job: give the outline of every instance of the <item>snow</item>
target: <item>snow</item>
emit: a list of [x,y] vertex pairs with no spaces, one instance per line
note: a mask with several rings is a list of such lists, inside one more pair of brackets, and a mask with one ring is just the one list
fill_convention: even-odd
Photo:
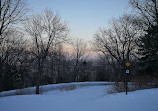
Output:
[[[18,95],[14,96],[0,97],[0,111],[158,111],[158,88],[152,89],[141,90],[137,91],[128,93],[128,95],[125,95],[125,93],[109,94],[107,94],[107,90],[112,86],[108,85],[87,85],[87,86],[79,88],[72,90],[55,90],[46,92],[40,95],[22,95],[18,96]],[[77,84],[84,84],[85,86],[85,83],[74,83]],[[91,83],[86,83],[89,84]]]
[[[110,85],[114,83],[112,82],[75,82],[71,83],[67,83],[53,84],[40,86],[40,91],[41,93],[50,91],[59,90],[64,90],[71,87],[78,88],[80,88],[88,86],[92,86],[105,85]],[[33,87],[28,87],[30,88],[19,89],[7,91],[0,92],[0,97],[9,96],[17,95],[18,92],[25,94],[35,94],[35,89],[37,88]]]

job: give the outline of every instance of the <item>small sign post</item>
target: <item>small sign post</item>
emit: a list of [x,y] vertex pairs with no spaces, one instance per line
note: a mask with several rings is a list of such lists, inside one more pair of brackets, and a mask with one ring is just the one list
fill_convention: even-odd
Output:
[[[127,74],[131,73],[130,72],[128,68],[127,70],[126,68],[126,96],[128,92],[128,83],[127,78],[128,80],[128,75]],[[127,68],[130,66],[130,62],[127,62],[126,64]]]
[[129,70],[127,68],[126,73],[127,74],[129,74]]
[[130,65],[129,61],[128,63],[127,61],[126,66],[129,67]]

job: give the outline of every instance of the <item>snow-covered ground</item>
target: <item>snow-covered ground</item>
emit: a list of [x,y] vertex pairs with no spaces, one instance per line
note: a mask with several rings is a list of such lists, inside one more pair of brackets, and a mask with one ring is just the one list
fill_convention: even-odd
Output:
[[112,87],[109,85],[96,85],[98,86],[92,85],[94,86],[87,86],[80,88],[79,88],[72,90],[55,90],[46,92],[40,95],[27,95],[0,97],[0,111],[158,111],[158,89],[151,89],[141,90],[133,92],[128,93],[128,95],[125,95],[125,93],[110,94],[106,94],[109,87]]
[[[49,91],[62,90],[66,90],[71,88],[75,89],[82,88],[88,86],[96,86],[100,85],[98,86],[105,85],[110,85],[114,83],[112,82],[74,82],[70,83],[67,83],[53,84],[40,86],[40,93],[44,93]],[[0,92],[0,97],[9,96],[17,95],[20,94],[24,95],[25,94],[35,94],[36,88],[34,87],[28,87],[30,88],[19,89],[7,91]]]

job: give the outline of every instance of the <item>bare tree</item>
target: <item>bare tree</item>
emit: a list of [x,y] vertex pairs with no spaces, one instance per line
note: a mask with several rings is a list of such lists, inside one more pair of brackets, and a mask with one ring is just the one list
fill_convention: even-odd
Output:
[[108,53],[117,61],[122,68],[125,68],[125,62],[130,61],[131,61],[132,57],[134,57],[135,53],[135,52],[137,49],[136,41],[137,41],[141,33],[138,27],[134,25],[133,26],[134,19],[135,17],[131,15],[124,15],[124,16],[120,18],[117,21],[116,19],[112,21],[111,28],[109,29],[99,29],[101,30],[97,33],[96,33],[94,37],[95,39],[94,45],[97,51],[100,51],[106,55]]
[[[15,41],[16,37],[20,36],[19,31],[16,31],[15,26],[15,25],[19,23],[19,22],[24,20],[24,15],[25,15],[27,11],[26,4],[26,0],[0,0],[0,78],[2,78],[5,76],[2,73],[3,65],[4,67],[4,62],[8,62],[6,61],[12,52],[12,54],[14,53],[13,50],[16,46],[17,44],[15,44],[12,42]],[[15,38],[15,39],[13,38],[14,36]],[[14,46],[12,45],[16,45]]]
[[24,20],[24,15],[25,15],[27,11],[26,4],[26,0],[0,0],[0,45],[2,41],[5,37],[4,35],[3,37],[3,33],[9,28],[10,28],[16,24],[17,24],[21,21]]
[[136,13],[140,16],[141,14],[141,19],[138,21],[137,22],[138,25],[143,27],[144,29],[145,27],[145,31],[148,27],[149,26],[158,24],[158,0],[130,0],[130,2],[131,6],[135,9]]
[[73,48],[75,57],[75,62],[74,73],[74,77],[75,81],[78,81],[80,77],[79,76],[79,70],[81,63],[79,62],[83,62],[84,57],[88,50],[87,49],[87,43],[81,39],[75,39],[72,43]]
[[61,43],[67,40],[68,28],[66,24],[66,23],[61,21],[61,17],[59,15],[55,14],[50,10],[44,10],[46,11],[42,14],[38,15],[33,15],[33,17],[29,19],[28,20],[27,25],[26,23],[25,28],[29,35],[32,37],[33,41],[33,48],[34,48],[33,52],[37,59],[38,63],[38,72],[37,77],[36,90],[36,94],[39,94],[39,88],[41,75],[43,72],[43,66],[47,56],[49,56],[48,55],[50,48],[51,47],[55,44]]

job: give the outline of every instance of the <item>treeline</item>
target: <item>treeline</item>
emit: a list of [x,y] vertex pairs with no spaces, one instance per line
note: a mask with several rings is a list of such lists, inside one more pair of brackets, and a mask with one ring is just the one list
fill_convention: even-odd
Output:
[[[36,86],[36,93],[39,94],[39,87],[40,85],[57,83],[83,81],[124,81],[126,68],[125,63],[130,62],[131,63],[129,81],[133,81],[141,77],[148,78],[148,81],[155,82],[158,77],[158,70],[157,66],[158,60],[158,0],[130,0],[129,3],[135,9],[135,13],[129,14],[125,14],[119,18],[112,20],[109,28],[102,28],[95,34],[92,46],[94,51],[100,52],[97,59],[93,60],[88,58],[89,56],[89,45],[84,41],[80,39],[71,40],[69,37],[69,30],[67,22],[62,20],[62,18],[51,10],[46,10],[38,14],[33,14],[30,16],[26,16],[29,11],[27,7],[27,2],[24,0],[0,0],[0,71],[0,91],[8,90],[27,87]],[[64,49],[64,43],[70,44],[74,53],[71,53]]]
[[[119,18],[117,19],[113,19],[111,22],[110,27],[106,29],[105,28],[99,29],[101,30],[97,32],[94,37],[95,40],[94,45],[96,50],[102,52],[103,56],[105,57],[110,56],[109,60],[113,66],[116,76],[115,81],[125,81],[126,77],[125,70],[128,69],[130,70],[129,80],[127,81],[140,81],[153,83],[157,83],[158,81],[158,65],[157,67],[158,61],[158,1],[156,0],[130,0],[129,2],[130,6],[134,9],[133,11],[134,13],[129,14],[125,14]],[[127,68],[125,64],[127,63],[125,62],[130,62],[131,66]]]

